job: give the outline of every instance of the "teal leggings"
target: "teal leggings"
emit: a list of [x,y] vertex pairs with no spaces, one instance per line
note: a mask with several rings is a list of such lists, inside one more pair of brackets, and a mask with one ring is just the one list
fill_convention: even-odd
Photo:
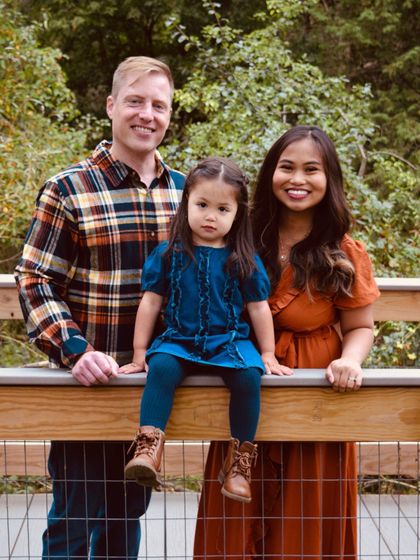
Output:
[[166,427],[172,408],[176,388],[181,384],[186,375],[201,373],[220,375],[230,392],[230,401],[229,412],[231,432],[232,437],[236,438],[241,442],[254,440],[260,412],[260,393],[261,371],[257,368],[238,369],[219,367],[211,367],[194,363],[168,354],[157,353],[152,355],[149,361],[149,370],[146,384],[141,403],[140,416],[140,425],[144,426],[148,425],[157,427],[164,431]]

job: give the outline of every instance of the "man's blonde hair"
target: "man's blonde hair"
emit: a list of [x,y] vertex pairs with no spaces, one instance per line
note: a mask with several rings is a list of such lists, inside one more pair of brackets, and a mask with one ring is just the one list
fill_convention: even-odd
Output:
[[173,78],[169,67],[163,62],[154,58],[143,56],[134,56],[128,58],[121,62],[115,71],[113,77],[112,90],[111,94],[113,97],[117,97],[122,82],[129,73],[137,73],[141,75],[154,72],[165,75],[169,81],[171,92],[171,96],[173,95],[174,85]]

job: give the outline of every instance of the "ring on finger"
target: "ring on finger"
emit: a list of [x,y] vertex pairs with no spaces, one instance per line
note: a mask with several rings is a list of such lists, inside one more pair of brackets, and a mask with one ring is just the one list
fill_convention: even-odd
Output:
[[349,381],[355,382],[357,381],[357,377],[349,377],[348,380]]

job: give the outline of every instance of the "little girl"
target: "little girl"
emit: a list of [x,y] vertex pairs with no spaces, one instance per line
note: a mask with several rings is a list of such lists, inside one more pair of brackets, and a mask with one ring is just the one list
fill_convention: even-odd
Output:
[[[155,486],[159,477],[166,425],[172,409],[175,391],[186,375],[206,372],[221,375],[230,392],[230,414],[231,438],[227,455],[219,475],[223,495],[242,502],[251,502],[250,467],[257,453],[254,441],[260,410],[260,374],[284,372],[274,355],[274,336],[272,316],[267,301],[270,284],[262,263],[254,251],[248,209],[247,178],[232,160],[214,157],[203,160],[188,174],[179,209],[172,224],[169,242],[161,243],[146,260],[142,275],[143,296],[136,319],[133,362],[119,369],[123,374],[147,370],[148,376],[141,403],[140,426],[133,443],[136,447],[134,457],[125,467],[126,478],[136,479],[140,485]],[[167,301],[164,317],[166,329],[148,349],[164,297]],[[250,328],[243,318],[244,306],[251,321],[260,350],[261,356],[249,339]]]

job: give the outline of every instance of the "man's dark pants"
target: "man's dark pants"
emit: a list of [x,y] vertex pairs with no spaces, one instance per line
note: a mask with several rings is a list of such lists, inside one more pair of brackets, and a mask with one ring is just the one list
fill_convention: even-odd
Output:
[[124,466],[129,458],[127,454],[130,442],[71,442],[53,441],[51,445],[48,467],[53,481],[53,503],[48,516],[48,527],[43,536],[43,560],[81,560],[92,559],[133,560],[137,559],[140,541],[140,530],[139,517],[145,513],[151,497],[151,489],[142,487],[133,482],[124,480]]

